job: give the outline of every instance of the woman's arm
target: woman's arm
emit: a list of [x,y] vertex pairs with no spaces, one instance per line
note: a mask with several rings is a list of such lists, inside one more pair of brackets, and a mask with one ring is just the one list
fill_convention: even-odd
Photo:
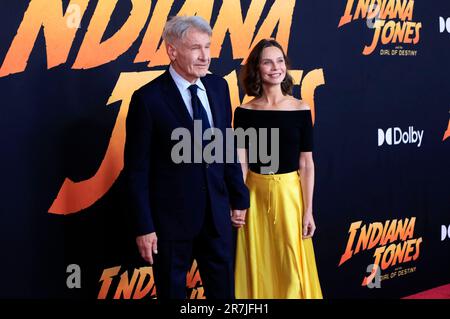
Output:
[[302,185],[303,211],[303,238],[309,238],[313,236],[316,228],[313,217],[313,209],[312,205],[313,201],[314,179],[314,163],[313,159],[312,152],[301,152],[299,162],[300,171],[299,169],[301,187]]
[[[234,227],[239,228],[240,228],[245,225],[246,213],[247,209],[243,210],[232,210],[231,215],[231,220]],[[244,183],[245,183],[248,170],[247,156],[247,152],[246,149],[238,148],[237,151],[238,158],[241,165]]]

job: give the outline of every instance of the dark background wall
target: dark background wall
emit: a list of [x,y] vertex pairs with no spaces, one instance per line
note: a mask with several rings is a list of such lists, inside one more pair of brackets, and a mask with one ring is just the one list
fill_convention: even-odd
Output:
[[[379,44],[371,55],[362,55],[363,47],[372,41],[374,30],[367,27],[366,20],[357,20],[337,28],[346,7],[346,1],[323,1],[301,0],[295,2],[287,47],[293,70],[303,70],[303,76],[316,69],[323,75],[324,84],[314,89],[316,179],[314,208],[317,230],[314,240],[317,262],[324,298],[356,298],[401,297],[450,281],[450,236],[441,239],[442,225],[450,226],[450,139],[443,140],[449,121],[450,89],[449,80],[450,29],[440,32],[440,17],[450,18],[450,4],[446,1],[415,1],[412,22],[422,23],[419,42],[415,44]],[[121,73],[164,69],[164,66],[147,67],[147,63],[133,63],[157,2],[153,0],[147,23],[131,47],[114,60],[94,68],[81,70],[72,68],[98,1],[90,0],[66,62],[54,68],[47,69],[46,40],[41,29],[32,50],[25,70],[0,77],[1,204],[0,209],[1,297],[97,297],[101,286],[99,281],[104,269],[121,265],[120,275],[127,269],[130,278],[134,269],[145,266],[139,258],[132,233],[132,222],[123,199],[124,189],[120,175],[104,196],[92,205],[76,213],[66,215],[52,214],[49,210],[67,176],[74,181],[87,180],[95,174],[102,161],[121,107],[120,101],[105,106]],[[373,263],[375,250],[382,244],[360,252],[339,267],[339,262],[347,246],[350,224],[359,221],[368,226],[372,223],[407,219],[416,218],[412,239],[422,238],[416,260],[395,264],[380,271],[393,278],[381,281],[381,288],[370,289],[361,285],[367,266]],[[0,5],[0,64],[4,61],[30,1],[2,1]],[[397,127],[406,132],[410,126],[423,133],[422,144],[378,145],[379,131]],[[227,34],[220,56],[212,60],[211,71],[224,76],[240,68],[241,58],[233,58],[231,38]],[[128,17],[132,6],[130,1],[120,0],[116,6],[103,38],[111,37]],[[81,268],[82,289],[66,288],[66,266],[77,263]],[[379,51],[397,49],[416,51],[414,56],[383,56]],[[262,25],[274,1],[253,1],[265,4],[256,29]],[[223,1],[214,1],[210,22],[213,27]],[[186,1],[174,1],[170,13],[176,15]],[[241,1],[244,18],[252,1]],[[117,284],[116,280],[107,296],[112,299]],[[293,91],[300,98],[300,88],[304,82]],[[392,243],[400,246],[405,243],[400,239]],[[291,18],[288,10],[282,19]],[[69,1],[62,1],[65,9]]]

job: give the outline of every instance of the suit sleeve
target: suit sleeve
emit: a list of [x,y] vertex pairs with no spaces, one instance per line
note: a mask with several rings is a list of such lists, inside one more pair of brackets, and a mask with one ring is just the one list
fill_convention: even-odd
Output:
[[149,180],[150,155],[152,127],[152,123],[149,111],[144,103],[142,98],[138,91],[133,94],[131,100],[128,115],[126,121],[126,139],[124,155],[124,166],[125,180],[127,191],[128,206],[130,211],[134,218],[136,235],[141,235],[150,233],[155,231],[150,207],[149,192]]
[[[250,206],[249,196],[249,192],[244,182],[241,166],[238,159],[236,146],[234,142],[234,137],[225,140],[227,153],[232,152],[233,163],[229,163],[225,160],[225,182],[230,198],[230,205],[232,209],[246,209]],[[226,99],[226,127],[231,129],[232,110],[228,85],[224,80],[225,85]]]

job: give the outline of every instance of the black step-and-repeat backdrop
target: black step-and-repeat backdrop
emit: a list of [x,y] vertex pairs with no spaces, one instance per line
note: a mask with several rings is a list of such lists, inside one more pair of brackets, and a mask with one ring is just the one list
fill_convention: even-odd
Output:
[[[153,298],[156,292],[151,269],[140,259],[133,236],[131,216],[126,209],[122,177],[125,122],[132,92],[162,73],[168,64],[161,38],[163,25],[170,15],[197,14],[209,21],[213,29],[211,71],[227,79],[234,108],[247,99],[238,88],[237,74],[251,47],[261,38],[274,37],[283,45],[292,61],[291,73],[296,83],[294,95],[307,101],[312,107],[314,116],[316,177],[314,211],[318,229],[314,238],[319,275],[325,298],[356,298],[400,297],[450,282],[450,3],[445,0],[342,0],[338,1],[292,0],[153,0],[32,0],[28,1],[2,1],[0,5],[0,138],[1,142],[0,297],[78,297],[114,299]],[[191,298],[203,298],[201,279],[194,262],[187,278]]]

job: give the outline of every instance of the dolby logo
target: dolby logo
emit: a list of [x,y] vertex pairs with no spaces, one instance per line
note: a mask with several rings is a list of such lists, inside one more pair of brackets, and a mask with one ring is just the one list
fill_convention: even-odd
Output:
[[440,33],[444,33],[445,32],[450,33],[450,18],[439,17],[439,27]]
[[446,226],[447,225],[441,225],[441,241],[443,241],[448,238],[449,240],[450,238],[450,225]]
[[386,130],[378,129],[378,145],[379,147],[386,143],[388,145],[411,144],[415,144],[419,147],[421,147],[424,130],[419,131],[419,130],[415,131],[413,126],[409,126],[407,130],[403,131],[400,127],[389,128]]

